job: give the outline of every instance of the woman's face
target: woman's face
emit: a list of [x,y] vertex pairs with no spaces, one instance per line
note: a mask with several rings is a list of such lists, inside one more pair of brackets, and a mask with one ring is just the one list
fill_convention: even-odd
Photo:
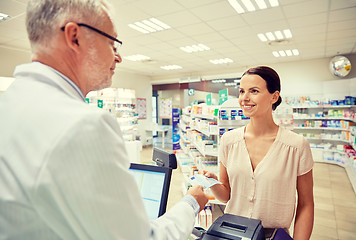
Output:
[[263,117],[267,115],[272,113],[272,105],[277,101],[279,96],[279,92],[277,90],[274,94],[269,93],[267,88],[266,81],[258,75],[246,75],[242,77],[240,84],[239,97],[239,102],[241,109],[242,107],[243,112],[246,117]]

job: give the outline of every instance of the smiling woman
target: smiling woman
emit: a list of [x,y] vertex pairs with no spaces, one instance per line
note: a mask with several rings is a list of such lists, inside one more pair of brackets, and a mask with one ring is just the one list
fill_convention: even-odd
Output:
[[[313,163],[312,155],[308,142],[301,136],[275,124],[271,113],[281,103],[280,90],[280,79],[277,73],[269,67],[262,66],[247,70],[243,75],[240,84],[239,102],[245,116],[250,117],[250,121],[246,126],[225,133],[221,138],[220,145],[219,160],[221,161],[219,173],[219,180],[222,184],[211,187],[215,196],[222,202],[227,202],[225,213],[233,214],[261,220],[264,228],[271,231],[265,231],[268,235],[275,228],[283,228],[288,232],[293,220],[296,200],[296,190],[298,195],[298,201],[293,235],[294,239],[308,239],[312,233],[314,213],[312,167]],[[205,176],[217,179],[217,175],[203,170]]]

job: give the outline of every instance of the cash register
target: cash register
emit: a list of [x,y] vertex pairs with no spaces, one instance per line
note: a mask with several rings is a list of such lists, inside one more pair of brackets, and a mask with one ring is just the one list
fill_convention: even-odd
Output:
[[202,240],[265,240],[265,236],[264,232],[263,227],[260,220],[248,218],[240,216],[229,214],[223,214],[225,215],[218,217],[206,232],[202,232],[202,234],[199,239]]

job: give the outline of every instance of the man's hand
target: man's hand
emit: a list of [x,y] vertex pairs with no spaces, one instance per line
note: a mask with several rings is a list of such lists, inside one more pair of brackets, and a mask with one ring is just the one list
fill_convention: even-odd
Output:
[[203,187],[198,185],[190,188],[189,189],[186,193],[191,195],[195,198],[198,203],[200,207],[200,209],[199,211],[203,210],[208,201],[208,196],[204,193],[203,188]]

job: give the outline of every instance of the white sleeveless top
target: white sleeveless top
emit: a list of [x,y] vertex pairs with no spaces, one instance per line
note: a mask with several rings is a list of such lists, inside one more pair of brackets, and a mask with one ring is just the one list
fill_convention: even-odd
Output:
[[231,191],[230,199],[227,204],[225,212],[246,217],[260,219],[264,228],[289,228],[294,216],[296,201],[296,195],[297,177],[308,173],[312,168],[314,164],[309,144],[303,137],[280,126],[276,138],[266,155],[253,171],[246,145],[244,134],[245,126],[237,129],[227,132],[222,136],[219,151],[219,160],[227,169]]

